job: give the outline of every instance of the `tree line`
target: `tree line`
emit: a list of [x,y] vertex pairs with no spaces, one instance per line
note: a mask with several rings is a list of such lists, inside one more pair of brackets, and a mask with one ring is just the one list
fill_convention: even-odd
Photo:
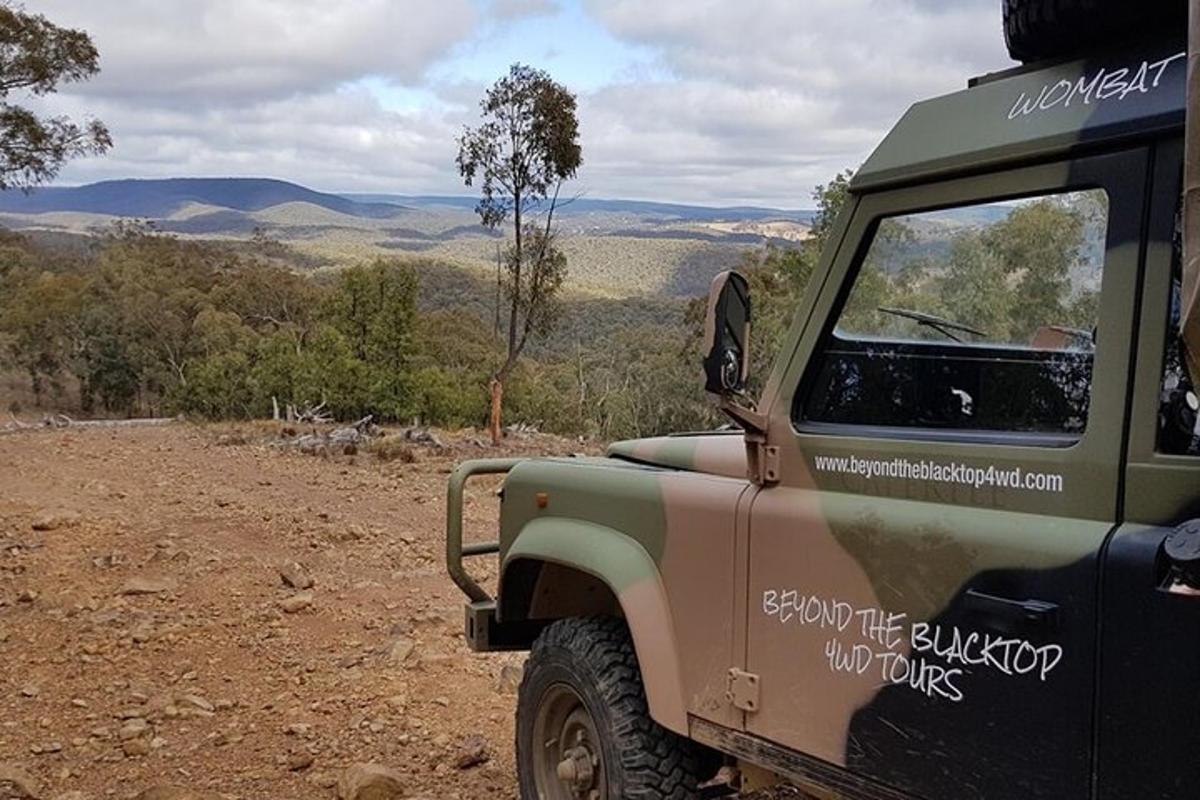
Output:
[[[406,259],[379,259],[333,272],[301,273],[279,258],[279,245],[245,246],[178,239],[127,223],[76,252],[44,246],[15,233],[0,234],[0,368],[26,388],[26,399],[9,403],[14,413],[53,408],[90,415],[185,415],[214,419],[270,417],[275,402],[303,407],[322,403],[339,420],[374,414],[379,420],[455,427],[485,425],[489,416],[488,380],[509,355],[491,322],[466,309],[420,311],[417,300],[422,272],[437,265]],[[695,376],[699,340],[683,322],[682,304],[675,324],[637,326],[621,331],[613,341],[592,341],[520,361],[511,371],[506,399],[511,419],[559,433],[614,438],[710,424],[712,418]]]
[[[287,262],[288,247],[262,240],[246,245],[178,239],[125,223],[83,249],[48,248],[14,233],[0,234],[0,369],[22,380],[31,406],[110,415],[185,415],[214,419],[269,417],[274,403],[304,407],[322,403],[339,420],[374,414],[379,420],[450,427],[487,426],[492,415],[489,382],[510,357],[505,330],[497,331],[485,303],[470,305],[457,292],[474,278],[455,268],[407,258],[379,259],[336,271],[303,272]],[[1077,197],[1045,199],[1019,206],[996,224],[964,226],[945,239],[939,253],[924,252],[902,220],[886,221],[881,227],[842,317],[842,325],[866,335],[933,336],[937,334],[878,313],[879,306],[893,306],[967,322],[988,332],[990,341],[1028,342],[1040,326],[1058,324],[1088,331],[1095,320],[1097,293],[1080,289],[1071,273],[1088,258],[1086,243],[1103,223],[1104,209]],[[554,342],[550,329],[533,333],[541,346],[514,363],[504,391],[508,420],[563,434],[611,439],[711,427],[720,421],[701,389],[699,369],[705,298],[694,298],[658,322],[620,323],[570,343]],[[740,268],[750,278],[754,307],[751,377],[754,387],[764,383],[847,195],[848,172],[813,193],[818,208],[810,238],[797,247],[748,249]],[[453,287],[454,296],[423,311],[417,303],[422,281],[438,275],[439,292]],[[604,313],[579,300],[562,299],[561,314]]]

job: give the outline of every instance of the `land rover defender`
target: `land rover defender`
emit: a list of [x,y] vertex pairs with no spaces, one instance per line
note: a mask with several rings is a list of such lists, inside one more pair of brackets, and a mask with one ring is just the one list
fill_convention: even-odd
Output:
[[[718,275],[709,302],[704,382],[738,429],[616,443],[602,457],[468,461],[451,476],[448,495],[448,568],[467,595],[466,638],[476,650],[531,650],[518,696],[516,744],[522,799],[694,798],[786,780],[819,797],[949,800],[1194,800],[1200,793],[1200,407],[1190,374],[1187,330],[1196,278],[1185,267],[1183,207],[1188,90],[1186,4],[1165,4],[1167,23],[1136,26],[1157,7],[1095,0],[1005,0],[1007,32],[1015,56],[1035,63],[973,80],[965,90],[914,105],[862,166],[763,391],[747,396],[751,297],[743,275]],[[463,544],[463,491],[472,475],[504,473],[498,542]],[[463,557],[496,553],[500,561],[494,594],[470,576]],[[1104,13],[1113,17],[1085,37],[1066,24]]]

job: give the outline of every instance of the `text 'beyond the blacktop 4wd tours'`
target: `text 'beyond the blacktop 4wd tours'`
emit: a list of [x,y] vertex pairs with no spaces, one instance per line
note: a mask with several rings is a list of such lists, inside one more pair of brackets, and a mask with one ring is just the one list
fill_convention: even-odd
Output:
[[988,488],[1011,489],[1052,493],[1064,492],[1064,476],[1060,474],[1027,471],[1019,467],[1003,468],[992,465],[982,467],[956,462],[942,462],[930,460],[912,460],[900,457],[885,460],[864,458],[855,455],[841,456],[818,455],[812,460],[817,471],[860,477],[867,480],[882,479],[894,479],[931,482],[972,487],[976,489]]

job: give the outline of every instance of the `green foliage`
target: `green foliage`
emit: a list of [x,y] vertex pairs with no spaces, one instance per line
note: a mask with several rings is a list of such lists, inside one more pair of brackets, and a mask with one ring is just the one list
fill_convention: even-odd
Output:
[[[310,278],[279,266],[288,250],[234,249],[222,244],[175,240],[126,223],[91,248],[65,255],[0,232],[0,366],[24,376],[37,401],[120,414],[180,412],[210,418],[262,417],[271,414],[272,400],[301,407],[322,402],[335,417],[348,421],[372,413],[382,421],[421,422],[449,427],[485,425],[489,410],[488,381],[508,359],[508,347],[491,319],[495,285],[489,278],[427,260],[378,260]],[[861,334],[944,337],[877,308],[891,306],[969,323],[1004,341],[1025,342],[1048,323],[1088,330],[1095,320],[1099,274],[1089,266],[1101,255],[1106,209],[1088,194],[1007,205],[985,223],[901,218],[882,221],[840,324]],[[566,263],[551,232],[526,228],[526,258],[548,265],[546,291],[560,303],[555,336],[537,337],[556,318],[523,311],[531,330],[530,356],[514,365],[504,391],[510,419],[561,434],[613,439],[710,428],[721,421],[701,390],[699,366],[705,299],[558,297],[557,288]],[[846,195],[844,174],[815,193],[820,207],[813,237],[792,248],[770,247],[745,253],[741,267],[750,281],[754,304],[751,389],[763,386],[796,310],[814,290],[811,281]]]
[[1046,197],[1005,208],[999,220],[958,229],[917,232],[931,223],[928,214],[887,220],[880,227],[837,325],[844,331],[865,336],[945,339],[947,334],[930,326],[916,327],[911,320],[880,310],[886,308],[925,313],[952,322],[963,323],[980,332],[973,340],[1009,344],[1031,344],[1041,331],[1058,327],[1091,331],[1098,313],[1098,286],[1089,286],[1088,274],[1101,264],[1106,207],[1097,208],[1093,192],[1057,197]]
[[521,215],[545,199],[554,187],[574,176],[582,162],[575,97],[563,86],[553,81],[546,72],[517,63],[489,89],[481,103],[483,121],[478,128],[467,128],[459,141],[458,168],[467,185],[479,182],[481,195],[477,210],[485,226],[496,228],[503,224],[511,214],[516,216],[517,228],[521,230]]
[[81,124],[64,117],[41,117],[26,108],[6,101],[12,92],[23,90],[35,96],[56,92],[60,84],[85,80],[99,73],[99,58],[97,50],[86,32],[57,26],[41,15],[28,13],[18,7],[0,4],[0,189],[29,188],[52,179],[67,160],[77,156],[98,154],[110,149],[112,142],[107,129],[99,120],[89,120]]
[[[483,121],[478,128],[464,130],[456,163],[468,187],[479,179],[481,198],[476,209],[484,225],[495,230],[512,215],[514,237],[503,258],[505,270],[504,290],[508,303],[506,356],[489,383],[492,388],[491,436],[498,443],[503,389],[532,335],[548,333],[556,317],[555,299],[567,275],[567,257],[556,244],[553,217],[562,184],[575,175],[582,162],[575,96],[544,72],[522,64],[516,64],[488,90],[481,104]],[[544,224],[532,225],[524,217],[549,198]],[[496,317],[498,325],[500,311],[497,297]]]
[[[385,421],[420,421],[447,427],[483,425],[488,411],[487,383],[507,354],[487,315],[490,287],[466,273],[428,262],[374,261],[314,280],[223,245],[174,240],[134,225],[122,225],[80,259],[40,249],[19,237],[0,237],[6,270],[0,273],[0,367],[22,371],[40,401],[62,408],[123,414],[185,414],[211,418],[264,417],[272,412],[272,400],[301,407],[320,402],[337,418],[348,420],[371,414]],[[613,438],[712,425],[714,419],[697,382],[698,344],[682,321],[683,304],[643,299],[614,300],[568,299],[562,335],[543,341],[513,370],[508,393],[511,418],[559,433]],[[425,312],[417,310],[423,283],[436,295],[424,297]]]
[[[811,287],[811,279],[827,244],[837,217],[849,197],[848,186],[853,173],[848,171],[837,175],[829,184],[817,186],[812,195],[817,205],[810,237],[795,248],[767,247],[759,250],[747,251],[738,267],[749,279],[753,306],[753,319],[749,390],[752,395],[758,394],[765,384],[796,310]],[[697,305],[690,312],[693,338],[700,338],[704,310],[703,305]]]

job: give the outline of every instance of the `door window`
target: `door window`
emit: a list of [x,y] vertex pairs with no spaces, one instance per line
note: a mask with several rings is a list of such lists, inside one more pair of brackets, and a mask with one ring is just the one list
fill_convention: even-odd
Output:
[[1177,212],[1173,242],[1172,277],[1164,360],[1164,370],[1160,396],[1158,423],[1158,450],[1166,454],[1200,456],[1200,398],[1192,382],[1183,342],[1179,332],[1182,315],[1182,208]]
[[1108,194],[1098,189],[891,217],[880,222],[809,381],[807,394],[799,393],[794,415],[799,425],[815,423],[970,432],[1047,434],[1047,443],[1068,443],[1086,429],[1108,220]]

